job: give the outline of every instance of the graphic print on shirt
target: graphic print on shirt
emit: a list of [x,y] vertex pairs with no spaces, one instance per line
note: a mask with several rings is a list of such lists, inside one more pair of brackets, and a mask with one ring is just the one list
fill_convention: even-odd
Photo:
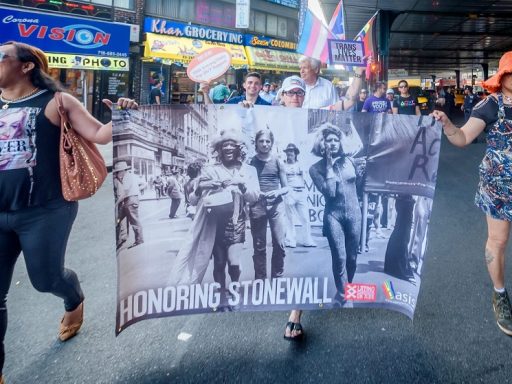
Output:
[[35,125],[37,116],[41,108],[25,107],[23,108],[11,108],[4,110],[0,110],[0,171],[32,167],[36,166],[36,146],[35,148],[36,134]]

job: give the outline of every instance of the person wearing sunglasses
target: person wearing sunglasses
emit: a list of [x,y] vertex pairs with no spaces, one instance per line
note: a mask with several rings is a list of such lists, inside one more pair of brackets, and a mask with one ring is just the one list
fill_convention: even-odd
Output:
[[392,109],[394,114],[417,115],[417,116],[421,115],[419,104],[417,98],[409,93],[409,88],[407,80],[400,80],[398,84],[399,93],[398,97],[394,99]]
[[[54,94],[64,90],[49,76],[47,59],[44,52],[37,48],[26,44],[10,41],[0,45],[0,173],[0,383],[5,382],[2,373],[5,357],[4,342],[7,326],[7,296],[18,256],[23,253],[28,274],[35,289],[41,292],[49,292],[63,299],[65,312],[60,324],[59,339],[65,341],[76,335],[83,322],[83,304],[84,296],[76,273],[64,267],[66,244],[79,207],[77,201],[66,201],[62,194],[59,159],[60,128],[61,122]],[[112,123],[103,124],[93,117],[77,99],[63,91],[62,96],[63,106],[75,131],[88,140],[101,145],[112,141]],[[116,104],[122,108],[138,108],[133,100],[120,98]],[[102,100],[108,107],[112,107],[112,101]]]

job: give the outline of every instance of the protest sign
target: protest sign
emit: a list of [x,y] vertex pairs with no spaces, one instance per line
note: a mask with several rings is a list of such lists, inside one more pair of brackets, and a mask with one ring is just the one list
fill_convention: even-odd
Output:
[[204,82],[209,82],[223,75],[229,68],[231,64],[231,54],[225,48],[219,47],[215,47],[206,50],[200,53],[188,64],[187,71],[187,76],[192,80],[199,83]]
[[[259,106],[248,109],[235,105],[154,105],[141,107],[136,111],[113,111],[114,183],[116,194],[118,285],[116,333],[143,319],[200,313],[365,307],[389,308],[413,317],[419,291],[438,161],[441,126],[429,117],[342,112]],[[147,186],[143,194],[129,198],[118,192],[134,181]]]
[[366,63],[364,61],[364,49],[363,42],[359,41],[339,40],[334,40],[328,39],[328,48],[330,64],[333,65],[338,64],[356,66],[366,66]]

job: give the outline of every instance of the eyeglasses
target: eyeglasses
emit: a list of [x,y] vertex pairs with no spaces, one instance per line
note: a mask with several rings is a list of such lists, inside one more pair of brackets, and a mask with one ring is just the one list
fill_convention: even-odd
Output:
[[398,88],[406,88],[409,86],[405,85],[400,85],[402,86],[398,86]]
[[364,91],[359,92],[362,94],[368,94],[366,93],[368,92]]
[[0,51],[0,62],[2,62],[5,58],[10,57],[14,57],[11,55],[9,55],[2,51]]
[[286,95],[292,97],[295,95],[299,97],[301,97],[305,96],[305,92],[301,90],[297,91],[288,91],[282,92]]

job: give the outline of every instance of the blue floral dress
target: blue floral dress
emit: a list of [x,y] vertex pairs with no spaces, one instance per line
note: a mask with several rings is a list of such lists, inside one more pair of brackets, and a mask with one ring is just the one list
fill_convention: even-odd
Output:
[[496,100],[490,96],[483,102],[474,109],[473,117],[477,117],[485,121],[488,125],[487,146],[485,155],[479,167],[479,172],[480,180],[475,198],[475,204],[488,215],[496,219],[512,221],[512,112],[509,106],[505,107],[503,103],[503,98],[502,94],[498,94],[497,107],[496,113]]

